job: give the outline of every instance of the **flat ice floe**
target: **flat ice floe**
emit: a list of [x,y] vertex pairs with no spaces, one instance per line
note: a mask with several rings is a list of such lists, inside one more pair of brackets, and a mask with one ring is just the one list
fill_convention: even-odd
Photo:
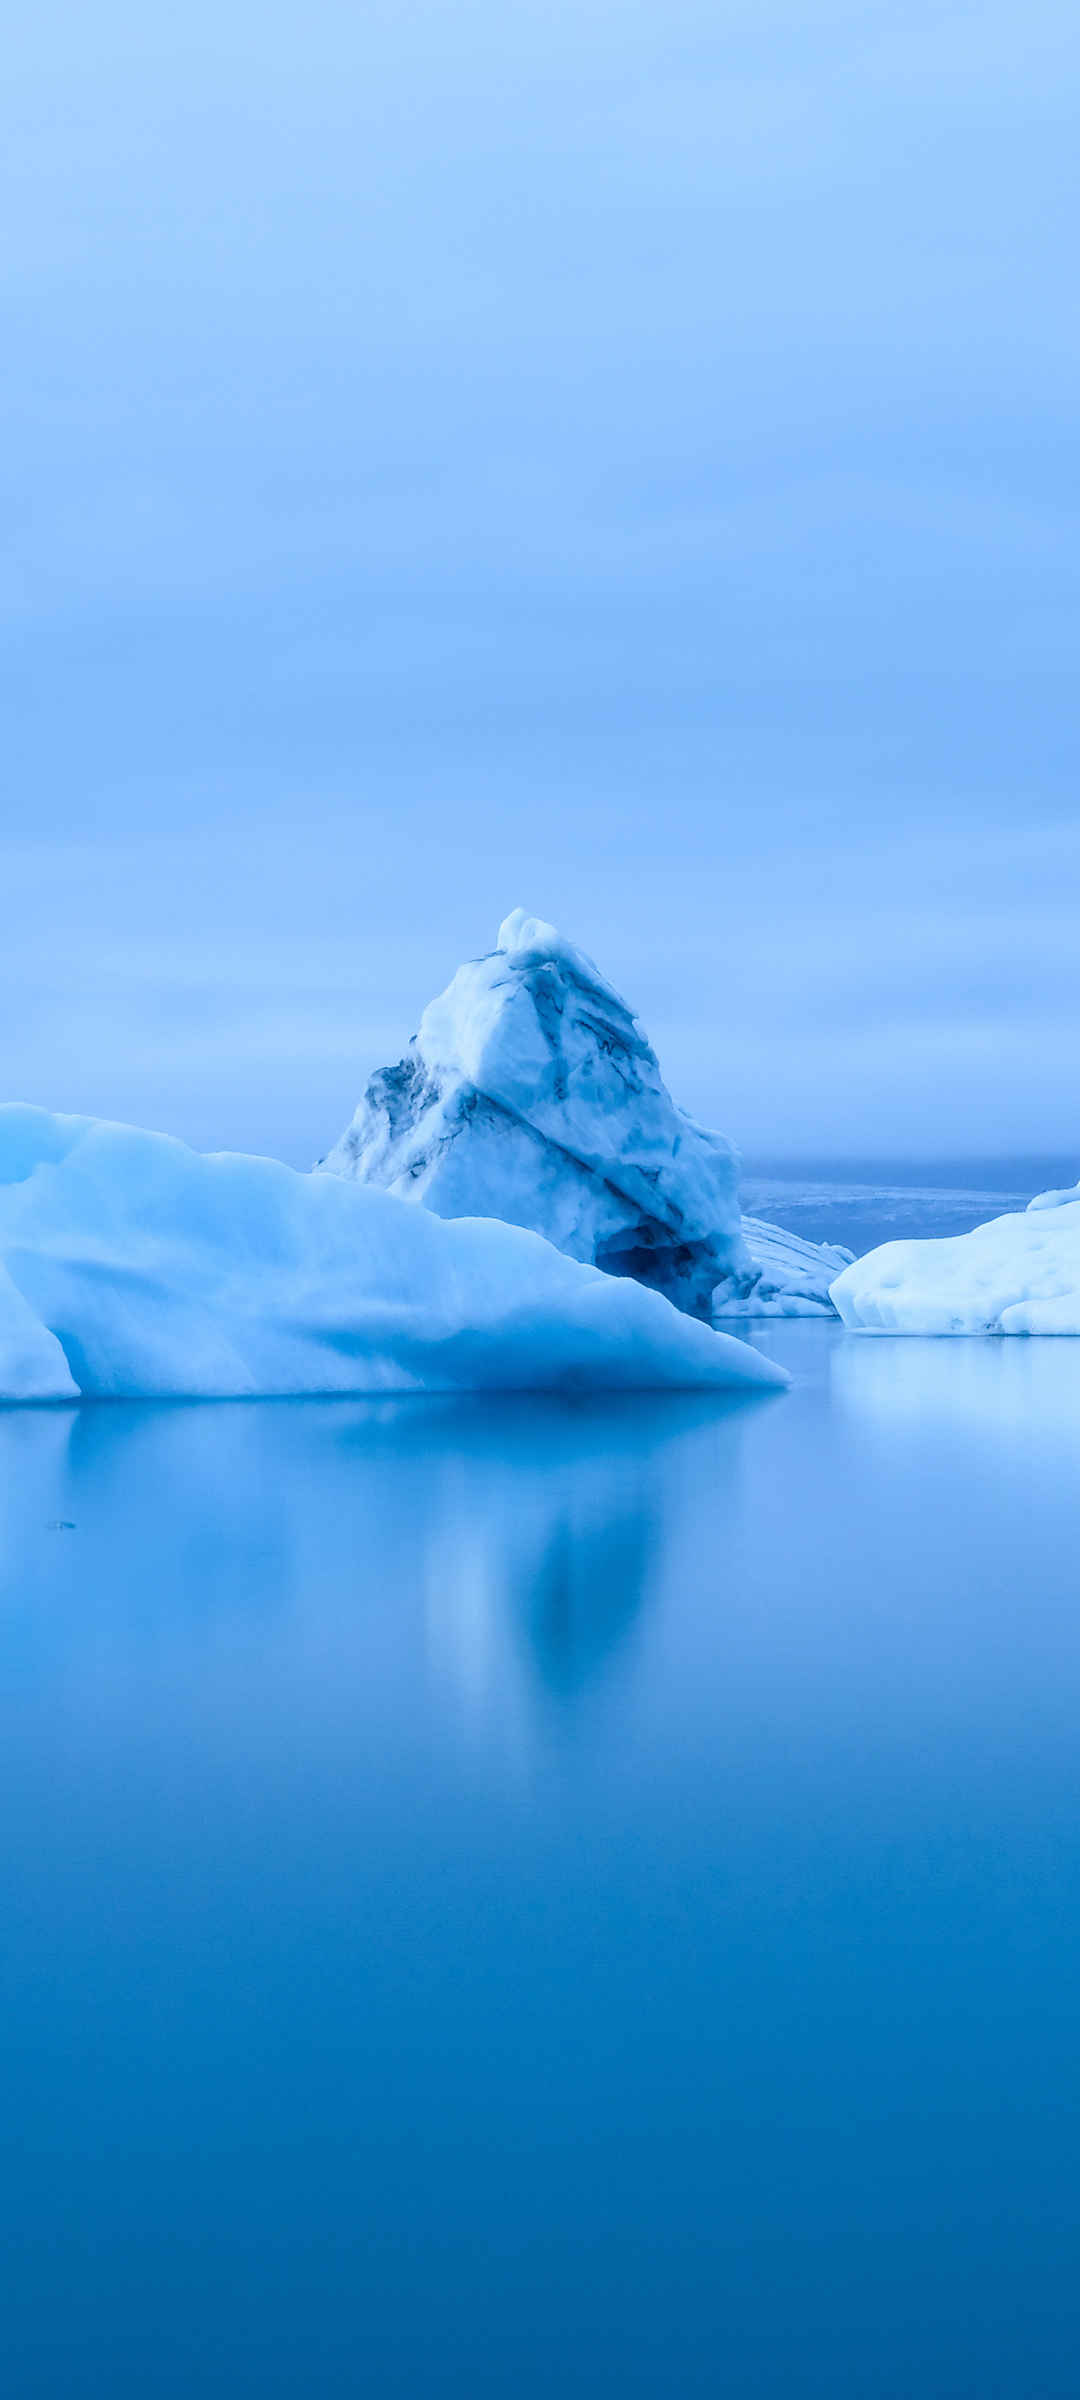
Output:
[[788,1378],[757,1351],[686,1317],[655,1292],[575,1263],[535,1234],[491,1220],[445,1222],[385,1192],[240,1154],[200,1155],[172,1137],[8,1103],[0,1108],[0,1400],[59,1401],[87,1398],[210,1398],[483,1390],[710,1388],[778,1385]]
[[1040,1194],[1024,1212],[1006,1214],[955,1238],[887,1243],[850,1265],[831,1286],[831,1297],[845,1325],[864,1330],[931,1335],[1080,1335],[1080,1186],[1072,1190]]

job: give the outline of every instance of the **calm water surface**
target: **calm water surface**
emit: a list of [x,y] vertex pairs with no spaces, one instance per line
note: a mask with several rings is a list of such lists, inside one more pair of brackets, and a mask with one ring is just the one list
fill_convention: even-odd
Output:
[[0,1416],[0,2017],[0,2353],[11,2400],[261,2395],[713,2395],[760,2400],[1074,2400],[1080,2385],[1080,1592],[1080,1345],[872,1340],[805,1323],[759,1337],[797,1371],[793,1394],[734,1402],[646,1398],[601,1404],[427,1402],[9,1411]]

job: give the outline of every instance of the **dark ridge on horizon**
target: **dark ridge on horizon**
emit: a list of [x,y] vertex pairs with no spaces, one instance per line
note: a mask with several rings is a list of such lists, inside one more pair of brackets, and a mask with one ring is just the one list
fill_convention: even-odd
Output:
[[921,1185],[944,1190],[1038,1191],[1075,1182],[1080,1176],[1080,1142],[1073,1154],[922,1158],[914,1157],[803,1156],[778,1152],[743,1154],[743,1180],[797,1179],[809,1182],[856,1184],[879,1188]]

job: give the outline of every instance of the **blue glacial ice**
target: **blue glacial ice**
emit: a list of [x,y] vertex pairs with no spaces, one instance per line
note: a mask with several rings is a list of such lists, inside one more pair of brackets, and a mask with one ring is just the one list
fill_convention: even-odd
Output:
[[449,1223],[388,1193],[328,1175],[304,1175],[271,1160],[231,1154],[199,1155],[175,1138],[10,1103],[0,1107],[0,1400],[240,1397],[480,1390],[761,1387],[787,1378],[755,1350],[676,1311],[660,1294],[575,1263],[536,1234],[490,1220]]
[[739,1213],[739,1156],[727,1138],[700,1125],[671,1100],[655,1054],[629,1008],[590,959],[550,925],[518,909],[501,926],[494,952],[460,967],[446,991],[428,1005],[404,1059],[373,1076],[350,1125],[320,1166],[336,1176],[386,1188],[442,1217],[485,1216],[537,1230],[568,1256],[650,1285],[703,1320],[734,1315],[833,1314],[827,1288],[851,1253],[814,1245]]

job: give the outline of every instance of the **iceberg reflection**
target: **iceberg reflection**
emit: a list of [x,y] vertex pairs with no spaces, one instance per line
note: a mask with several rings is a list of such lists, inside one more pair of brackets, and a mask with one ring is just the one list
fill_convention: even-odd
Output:
[[893,1433],[933,1433],[936,1439],[969,1438],[974,1431],[987,1440],[1035,1447],[1075,1460],[1080,1429],[1080,1380],[1076,1347],[1068,1341],[996,1337],[944,1340],[933,1337],[839,1334],[830,1352],[832,1393],[839,1405],[862,1425],[883,1427]]
[[610,1667],[632,1637],[652,1588],[677,1492],[699,1467],[715,1478],[712,1441],[719,1424],[730,1438],[738,1408],[686,1398],[633,1398],[612,1402],[484,1404],[457,1411],[428,1451],[438,1490],[428,1521],[427,1609],[431,1661],[474,1709],[495,1698],[502,1708],[524,1665],[530,1680],[554,1697],[568,1698]]
[[[151,1657],[159,1675],[205,1676],[227,1651],[246,1672],[276,1673],[298,1704],[305,1688],[339,1710],[367,1673],[374,1643],[384,1664],[391,1648],[425,1656],[437,1714],[498,1727],[498,1744],[513,1746],[536,1696],[568,1704],[631,1649],[691,1490],[719,1491],[733,1471],[746,1401],[697,1395],[609,1396],[110,1406],[0,1413],[0,1482],[7,1500],[0,1574],[7,1595],[34,1594],[24,1636],[34,1657],[76,1675],[90,1652],[94,1672],[136,1684]],[[56,1523],[72,1528],[62,1543],[49,1537]]]

